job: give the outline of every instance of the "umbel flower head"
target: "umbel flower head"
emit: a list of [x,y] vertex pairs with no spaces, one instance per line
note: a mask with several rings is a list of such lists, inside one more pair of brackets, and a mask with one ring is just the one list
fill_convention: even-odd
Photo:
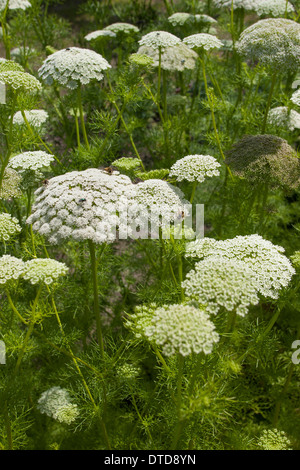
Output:
[[291,446],[291,442],[287,437],[284,431],[281,431],[275,428],[267,430],[264,430],[262,433],[257,442],[257,445],[260,450],[292,450],[290,446]]
[[[195,66],[197,57],[197,54],[184,44],[180,43],[179,45],[172,46],[165,48],[161,51],[161,68],[165,70],[172,71],[182,71],[186,69],[193,69]],[[141,55],[145,55],[153,59],[153,66],[158,67],[159,65],[159,56],[160,54],[158,49],[148,46],[144,45],[138,49],[137,54]]]
[[197,33],[199,34],[194,34],[186,37],[183,39],[183,43],[187,45],[189,48],[198,50],[201,49],[208,51],[214,49],[220,49],[223,45],[223,44],[216,36],[206,33]]
[[76,404],[72,404],[70,395],[68,391],[60,387],[56,386],[49,389],[42,394],[38,401],[37,407],[41,413],[45,414],[50,417],[58,421],[63,423],[70,424],[76,419],[79,414],[78,406]]
[[248,59],[258,61],[263,65],[272,67],[278,72],[296,71],[300,64],[300,24],[288,19],[280,18],[272,18],[270,19],[264,19],[257,22],[245,29],[242,33],[236,46],[237,52]]
[[215,158],[209,155],[188,155],[176,161],[171,167],[169,175],[170,177],[175,176],[177,181],[187,180],[191,182],[195,181],[202,182],[207,178],[205,177],[219,176],[220,174],[218,169],[221,165],[217,161]]
[[144,335],[152,343],[156,344],[167,357],[178,353],[184,356],[194,353],[198,354],[202,352],[208,354],[212,352],[213,344],[219,341],[219,336],[215,331],[215,326],[210,320],[208,314],[201,310],[193,306],[178,304],[173,305],[165,305],[155,309],[148,326],[145,327]]
[[[8,5],[8,9],[11,10],[19,9],[24,10],[30,7],[31,7],[31,3],[27,0],[9,0]],[[0,0],[0,11],[2,11],[5,9],[7,2],[7,0]]]
[[127,23],[122,22],[118,22],[107,26],[103,29],[106,31],[110,31],[116,34],[116,35],[121,33],[126,34],[130,34],[139,32],[139,28],[134,25]]
[[0,213],[0,240],[1,242],[5,242],[20,232],[21,232],[21,227],[18,222],[18,220],[14,217],[13,217],[8,213]]
[[47,57],[42,66],[38,71],[40,77],[46,84],[50,85],[54,82],[58,83],[62,86],[72,89],[76,89],[78,86],[87,84],[92,80],[101,81],[104,77],[103,72],[111,67],[109,63],[99,54],[89,49],[74,47],[70,47],[56,52]]
[[[46,111],[41,109],[36,109],[38,110],[28,110],[24,111],[25,116],[30,125],[37,128],[41,128],[45,123],[47,120],[49,116],[47,112]],[[13,119],[13,124],[21,126],[26,124],[25,123],[21,111],[19,111],[14,114]]]
[[291,101],[298,106],[300,106],[300,89],[297,90],[293,93],[291,97]]
[[254,10],[259,16],[265,16],[272,15],[273,17],[277,17],[284,16],[285,13],[291,13],[295,11],[294,7],[291,3],[286,1],[287,0],[260,0],[255,7]]
[[265,135],[251,135],[245,136],[226,152],[226,156],[225,163],[229,165],[235,173],[254,183],[270,183],[275,186],[280,186],[288,188],[294,188],[299,185],[300,167],[296,152],[285,140],[273,135],[263,134]]
[[232,239],[222,240],[218,241],[211,238],[198,239],[187,244],[185,257],[192,257],[208,259],[211,257],[221,257],[230,260],[234,260],[241,261],[246,264],[248,268],[252,270],[258,284],[258,289],[260,293],[266,297],[277,298],[279,293],[282,288],[287,287],[292,277],[296,272],[289,260],[284,254],[284,249],[280,246],[272,244],[272,242],[266,240],[259,235],[254,234],[245,236],[238,236]]
[[64,263],[48,258],[36,258],[25,262],[24,266],[23,275],[22,275],[24,279],[30,281],[31,284],[45,283],[47,286],[55,281],[61,276],[66,275],[68,271],[68,267]]
[[19,71],[24,72],[24,68],[18,63],[11,60],[4,59],[4,60],[0,62],[0,73],[10,71]]
[[256,305],[259,301],[258,292],[260,287],[254,272],[245,262],[216,255],[208,257],[196,264],[195,269],[190,271],[186,276],[186,280],[181,283],[188,298],[195,300],[206,309],[206,311],[213,314],[217,314],[221,308],[231,311],[235,310],[238,315],[243,316],[247,313],[250,305]]
[[8,287],[12,285],[19,279],[23,272],[25,264],[22,260],[17,258],[10,255],[3,255],[0,259],[0,287]]
[[7,167],[4,172],[3,177],[2,184],[0,188],[0,199],[7,199],[15,197],[20,197],[22,193],[20,189],[20,185],[22,177],[18,174],[18,172],[11,168]]
[[103,38],[109,38],[116,37],[116,35],[113,31],[102,29],[104,30],[97,30],[90,33],[85,36],[84,39],[88,41],[91,41]]
[[146,46],[158,51],[160,50],[162,51],[167,48],[181,44],[181,40],[176,36],[170,33],[163,31],[153,31],[143,36],[139,41],[140,46]]
[[135,187],[127,176],[114,172],[110,174],[98,169],[92,168],[84,171],[74,171],[49,179],[48,184],[41,187],[35,192],[36,200],[27,223],[33,224],[33,229],[46,237],[50,243],[56,244],[70,238],[80,241],[90,240],[96,243],[113,242],[116,238],[116,229],[121,223],[118,214],[126,208],[134,193]]
[[194,15],[193,15],[189,13],[181,12],[177,12],[168,17],[168,21],[174,26],[182,26],[187,23],[192,23],[194,20]]
[[281,106],[272,109],[269,111],[267,120],[268,124],[272,125],[275,127],[283,128],[292,131],[296,129],[300,129],[300,114],[296,111],[292,109],[287,109],[289,107]]
[[35,93],[41,90],[42,86],[40,82],[32,75],[26,72],[16,70],[16,71],[9,70],[11,71],[0,72],[0,83],[3,83],[9,86],[16,92],[24,92]]
[[14,156],[10,159],[9,163],[9,167],[10,167],[18,171],[22,174],[25,170],[31,170],[37,172],[40,170],[45,169],[49,167],[51,162],[54,160],[54,156],[43,151],[28,151]]

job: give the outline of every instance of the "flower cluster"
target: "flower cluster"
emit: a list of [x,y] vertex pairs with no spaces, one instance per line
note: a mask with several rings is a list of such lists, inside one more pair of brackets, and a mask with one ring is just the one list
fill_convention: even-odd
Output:
[[221,165],[217,161],[215,158],[209,155],[188,155],[177,161],[173,164],[170,170],[169,177],[176,176],[177,181],[187,180],[191,182],[196,181],[200,182],[200,183],[204,181],[206,177],[219,176],[220,174],[218,169]]
[[17,70],[9,70],[11,71],[0,72],[0,83],[3,83],[9,86],[16,92],[24,91],[23,92],[35,93],[41,90],[42,86],[40,82],[32,75],[28,73]]
[[208,259],[217,257],[235,261],[242,261],[248,270],[250,269],[257,282],[259,292],[266,297],[277,298],[280,289],[287,287],[295,271],[289,259],[283,254],[284,250],[281,246],[275,245],[256,234],[244,236],[238,236],[232,239],[218,241],[210,238],[200,239],[191,242],[186,245],[186,256]]
[[280,18],[272,18],[258,21],[243,31],[237,44],[237,52],[244,56],[255,61],[259,61],[262,65],[274,67],[278,72],[296,71],[300,63],[300,24],[288,19]]
[[146,46],[158,51],[160,50],[162,51],[167,48],[181,44],[181,40],[176,36],[170,33],[163,31],[154,31],[149,33],[144,36],[138,41],[141,46]]
[[157,67],[159,64],[159,57],[161,54],[161,68],[165,70],[172,71],[182,71],[186,69],[193,69],[195,66],[197,57],[197,54],[184,44],[182,43],[177,45],[164,48],[160,53],[158,49],[147,46],[142,46],[138,49],[137,53],[141,55],[145,55],[153,59],[153,66]]
[[220,49],[223,45],[223,44],[216,36],[206,33],[197,33],[199,34],[194,34],[184,38],[183,41],[189,48],[194,49],[203,49],[207,51],[214,49]]
[[92,80],[96,80],[100,81],[104,78],[103,71],[111,68],[110,64],[99,54],[91,50],[77,47],[70,47],[56,52],[47,57],[42,66],[38,71],[39,75],[46,83],[50,85],[55,82],[70,89],[75,89],[80,85],[88,84]]
[[[30,7],[31,7],[31,3],[27,0],[9,0],[8,5],[8,9],[12,10],[17,9],[25,10],[26,9]],[[0,11],[2,11],[5,9],[7,2],[7,0],[0,0]]]
[[247,313],[249,305],[256,305],[259,301],[258,292],[260,286],[253,270],[244,262],[233,258],[229,259],[225,257],[215,255],[206,258],[195,265],[195,270],[191,270],[187,275],[185,280],[182,285],[188,298],[195,300],[205,307],[208,312],[216,315],[222,307],[229,311],[235,310],[238,315],[243,316]]
[[300,169],[299,160],[295,151],[285,140],[273,135],[263,134],[265,135],[251,135],[245,136],[226,152],[226,156],[225,163],[229,165],[236,174],[256,183],[270,183],[275,186],[280,186],[290,188],[294,188],[299,185]]
[[48,168],[50,164],[54,159],[54,156],[43,151],[29,151],[14,156],[10,159],[9,163],[9,167],[10,167],[18,171],[22,174],[25,170],[31,170],[37,172],[42,169]]
[[1,242],[5,242],[21,231],[21,227],[18,222],[18,220],[14,217],[13,217],[8,213],[0,213],[0,240]]
[[[48,113],[44,110],[39,109],[37,110],[28,110],[24,111],[25,116],[30,125],[37,128],[41,128],[45,123],[49,117]],[[13,115],[13,124],[18,125],[20,126],[25,124],[21,111],[19,111]]]
[[116,35],[120,33],[129,34],[135,33],[139,32],[139,28],[134,25],[128,23],[120,22],[116,22],[118,23],[114,23],[105,27],[104,30],[109,31],[110,31],[116,34]]
[[11,60],[4,59],[4,60],[0,62],[0,73],[10,71],[17,71],[24,72],[24,68],[18,63]]
[[50,417],[51,417],[60,422],[68,424],[72,423],[76,419],[79,414],[78,406],[76,404],[72,404],[69,393],[67,390],[56,386],[51,388],[43,393],[39,399],[37,407],[41,413],[45,414]]
[[245,10],[250,11],[254,11],[261,0],[233,0],[233,4],[231,0],[213,0],[213,3],[215,7],[220,8],[224,7],[225,8],[229,8],[230,10],[232,3],[233,5],[233,10],[237,9],[242,8]]
[[182,26],[187,23],[195,21],[194,20],[194,15],[193,15],[189,13],[181,12],[177,12],[168,17],[168,21],[174,26]]
[[135,186],[127,176],[114,172],[110,174],[102,170],[93,168],[83,171],[74,171],[49,179],[48,184],[40,188],[35,192],[36,200],[27,223],[33,224],[33,229],[48,238],[50,243],[57,244],[65,239],[72,238],[78,241],[90,240],[96,243],[113,242],[116,238],[116,227],[120,225],[119,212],[126,208],[134,193]]
[[25,263],[21,259],[14,257],[10,255],[3,255],[0,259],[0,287],[6,287],[18,280],[22,274],[24,270]]
[[147,340],[145,333],[146,328],[151,325],[151,320],[153,316],[154,312],[158,304],[152,303],[148,305],[135,306],[135,313],[131,314],[128,314],[126,318],[124,323],[126,327],[132,331],[134,335],[138,340],[142,339]]
[[274,429],[264,430],[261,435],[257,442],[257,446],[262,450],[293,450],[290,448],[291,444],[284,431],[280,431],[275,428]]
[[127,363],[122,365],[117,368],[117,373],[118,377],[122,380],[133,380],[137,378],[141,373],[141,369],[139,367],[135,366],[132,364]]
[[300,89],[297,90],[293,93],[291,97],[291,101],[298,106],[300,106]]
[[154,59],[145,54],[134,53],[129,56],[129,60],[131,63],[141,67],[150,67],[154,65]]
[[68,270],[67,266],[63,263],[49,258],[36,258],[25,262],[24,267],[23,274],[23,278],[28,281],[32,284],[44,283],[48,285],[56,281],[59,277],[67,274]]
[[136,170],[138,168],[140,168],[141,164],[140,160],[136,158],[128,157],[122,157],[112,162],[112,165],[118,169],[118,170],[128,172]]
[[268,114],[268,123],[274,126],[284,128],[293,131],[296,129],[300,129],[300,114],[296,111],[292,109],[288,109],[288,107],[282,106],[271,109]]
[[148,340],[161,348],[163,353],[168,357],[177,353],[186,356],[192,353],[198,354],[202,352],[206,354],[211,353],[214,343],[218,342],[219,336],[215,331],[215,326],[209,319],[208,314],[201,310],[192,306],[180,304],[176,305],[165,305],[154,310],[150,323],[145,329],[144,333]]
[[184,197],[183,193],[180,189],[165,181],[157,179],[149,179],[141,183],[139,183],[134,187],[136,188],[135,201],[140,207],[145,208],[145,214],[142,213],[141,216],[145,215],[148,221],[149,215],[148,211],[150,210],[151,214],[150,215],[151,220],[160,226],[167,225],[171,222],[175,222],[183,211],[185,211],[185,205],[189,203]]
[[2,184],[0,188],[0,199],[8,199],[14,197],[18,197],[22,194],[20,189],[20,185],[22,177],[18,174],[18,172],[12,169],[7,167],[4,172],[2,182]]
[[259,16],[267,15],[271,15],[274,17],[278,17],[283,16],[287,11],[287,13],[291,13],[295,11],[293,5],[285,0],[260,0],[257,4],[254,9]]
[[116,37],[116,35],[113,31],[107,30],[97,30],[87,34],[84,38],[85,40],[90,41],[95,40],[99,38],[107,38]]

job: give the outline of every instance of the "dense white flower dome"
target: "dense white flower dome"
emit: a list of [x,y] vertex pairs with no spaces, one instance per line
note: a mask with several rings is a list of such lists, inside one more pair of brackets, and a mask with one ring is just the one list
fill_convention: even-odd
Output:
[[217,176],[221,175],[218,169],[221,166],[213,156],[207,155],[188,155],[176,161],[172,166],[170,170],[169,176],[171,177],[175,176],[178,181],[186,180],[192,182],[197,181],[201,183],[208,177]]
[[72,403],[70,395],[68,391],[60,387],[56,386],[49,389],[42,394],[38,401],[37,407],[41,413],[53,418],[58,421],[63,423],[70,424],[74,421],[79,414],[78,406]]
[[[25,110],[24,113],[27,120],[31,126],[39,128],[43,126],[47,120],[49,116],[47,111],[40,109],[36,109],[38,110]],[[21,111],[19,111],[14,114],[13,119],[13,124],[18,125],[20,126],[25,124]]]
[[206,33],[197,33],[199,34],[195,34],[185,37],[182,42],[192,49],[203,49],[207,51],[214,49],[220,49],[223,45],[222,41],[219,40],[216,36]]
[[[25,10],[30,7],[31,7],[31,3],[27,0],[9,0],[8,7],[9,11],[10,10],[18,9]],[[2,11],[5,9],[7,2],[7,0],[0,0],[0,11]]]
[[26,280],[30,281],[31,284],[45,283],[47,285],[51,284],[61,276],[66,275],[68,271],[68,267],[64,263],[48,258],[36,258],[25,262],[22,277]]
[[300,113],[294,110],[284,106],[282,106],[271,109],[268,114],[267,122],[273,126],[287,129],[293,131],[296,129],[300,129]]
[[170,33],[163,31],[154,31],[149,33],[144,36],[139,40],[139,44],[142,46],[147,46],[157,50],[161,49],[162,51],[163,49],[178,45],[182,42],[181,41],[178,37]]
[[[186,69],[193,69],[196,64],[197,54],[183,43],[166,48],[161,51],[161,68],[165,70],[172,71],[182,71]],[[153,59],[153,66],[159,67],[159,50],[155,48],[148,46],[140,46],[136,54],[145,55]]]
[[21,173],[27,170],[37,171],[45,168],[49,167],[52,161],[54,161],[54,156],[43,151],[28,151],[14,156],[10,159],[9,163],[9,167],[13,168]]
[[0,213],[0,240],[1,242],[5,242],[9,240],[12,237],[17,234],[21,231],[21,227],[19,224],[18,220],[14,217],[13,217],[8,213]]

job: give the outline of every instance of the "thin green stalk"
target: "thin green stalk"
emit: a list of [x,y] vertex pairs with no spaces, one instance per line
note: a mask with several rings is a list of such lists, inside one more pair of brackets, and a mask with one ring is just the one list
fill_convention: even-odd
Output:
[[190,203],[192,204],[195,194],[198,182],[196,181],[198,180],[194,181],[192,188],[192,190],[190,198]]
[[157,94],[157,101],[158,103],[160,102],[160,98],[161,80],[161,56],[162,54],[161,47],[159,47],[159,54],[158,71],[158,77]]
[[3,413],[4,417],[4,421],[6,430],[8,446],[8,450],[13,450],[13,444],[12,431],[11,424],[8,411],[7,405],[7,401],[5,401],[4,406]]
[[176,246],[175,241],[171,233],[170,235],[170,239],[175,251],[177,259],[178,267],[179,286],[180,290],[181,301],[183,302],[185,299],[184,291],[182,286],[183,278],[183,271],[182,258],[181,253],[178,253],[176,249]]
[[79,85],[77,89],[77,93],[78,107],[80,115],[80,119],[81,123],[82,131],[85,143],[87,148],[90,149],[90,146],[88,140],[85,124],[84,119],[83,109],[82,104],[81,85]]
[[90,240],[88,240],[88,244],[90,253],[91,264],[92,274],[93,285],[94,301],[94,313],[96,321],[98,345],[99,345],[102,358],[104,358],[104,348],[102,330],[101,319],[100,314],[98,292],[98,284],[97,267],[97,263],[94,243]]
[[178,357],[179,363],[177,381],[177,396],[176,400],[177,404],[177,425],[176,425],[172,443],[171,448],[171,450],[176,450],[178,442],[180,438],[181,432],[184,424],[184,420],[183,420],[181,415],[182,393],[182,380],[183,376],[184,360],[184,356],[180,355]]
[[269,93],[266,107],[263,121],[261,131],[262,134],[264,134],[266,129],[268,115],[271,104],[273,94],[276,82],[277,76],[277,72],[275,71],[273,71],[272,80],[270,89]]

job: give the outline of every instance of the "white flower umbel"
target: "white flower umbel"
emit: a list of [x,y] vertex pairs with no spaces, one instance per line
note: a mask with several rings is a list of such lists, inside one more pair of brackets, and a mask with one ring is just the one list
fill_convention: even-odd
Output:
[[18,71],[8,71],[0,73],[0,83],[3,83],[11,87],[16,92],[22,91],[24,92],[35,93],[41,90],[42,86],[40,82],[32,75],[26,72]]
[[182,26],[186,24],[187,23],[191,23],[193,22],[195,18],[193,14],[182,12],[177,12],[168,17],[168,21],[174,26]]
[[157,51],[161,50],[162,51],[167,48],[181,44],[181,40],[176,36],[170,33],[163,31],[154,31],[149,33],[144,36],[138,41],[141,46],[147,46]]
[[18,63],[13,61],[14,60],[7,60],[5,59],[0,61],[0,73],[8,71],[19,71],[23,72],[25,71],[23,67],[19,64]]
[[111,67],[109,63],[99,54],[89,49],[74,47],[70,47],[56,52],[47,57],[42,66],[38,71],[40,77],[46,84],[50,85],[54,82],[56,82],[62,86],[72,89],[78,88],[80,84],[83,85],[87,84],[93,80],[101,81],[104,77],[103,72]]
[[49,168],[51,162],[54,161],[54,156],[43,151],[29,151],[14,156],[10,159],[9,163],[9,167],[13,168],[21,173],[28,170],[37,171]]
[[197,181],[201,183],[208,177],[217,176],[221,175],[218,169],[221,166],[213,156],[207,155],[188,155],[177,161],[173,164],[170,170],[169,176],[171,177],[175,176],[177,181],[186,180],[192,182]]
[[196,14],[195,17],[195,21],[198,23],[202,23],[207,25],[210,24],[216,24],[217,22],[217,20],[216,20],[210,16],[205,14]]
[[70,424],[74,421],[79,414],[78,406],[76,404],[72,404],[70,396],[68,391],[60,387],[56,386],[49,389],[42,394],[38,401],[37,407],[41,413],[45,414],[50,417],[63,423]]
[[261,0],[233,0],[233,3],[232,0],[213,0],[213,3],[215,7],[220,8],[226,8],[231,9],[232,3],[233,5],[233,9],[243,8],[245,10],[250,11],[254,10]]
[[107,30],[97,30],[87,34],[84,38],[85,40],[90,41],[102,38],[109,38],[116,37],[116,35],[113,31]]
[[290,100],[295,104],[298,106],[300,106],[300,89],[299,89],[295,91],[292,95]]
[[189,48],[194,49],[203,49],[207,51],[214,49],[220,49],[223,45],[222,41],[219,40],[216,36],[206,33],[200,33],[188,36],[183,39],[183,43],[187,45]]
[[289,284],[293,275],[295,274],[295,270],[287,257],[283,254],[284,250],[281,246],[275,245],[256,234],[244,236],[238,236],[232,239],[218,241],[210,238],[199,239],[186,244],[186,257],[193,257],[206,259],[217,256],[232,260],[243,261],[253,271],[258,283],[260,293],[266,297],[277,298],[280,290]]
[[[18,9],[25,10],[30,7],[31,7],[31,3],[27,0],[9,0],[8,7],[9,10],[13,10]],[[5,9],[7,2],[7,0],[0,0],[0,11],[2,11]]]
[[98,169],[92,168],[80,172],[74,171],[49,179],[48,183],[35,192],[36,200],[27,223],[33,224],[33,229],[46,237],[50,243],[56,244],[70,238],[80,241],[90,240],[97,243],[113,242],[116,238],[115,228],[121,223],[118,214],[127,209],[127,206],[133,195],[136,187],[127,176],[114,172],[110,174]]
[[241,35],[237,44],[237,52],[248,59],[257,61],[266,66],[271,66],[279,72],[296,71],[300,64],[300,24],[288,19],[280,18],[272,18],[258,21],[244,30]]
[[[45,123],[49,117],[48,113],[44,110],[39,109],[37,110],[28,110],[24,111],[25,116],[30,125],[37,128],[41,128]],[[21,111],[19,111],[13,115],[13,124],[21,126],[21,125],[25,125],[25,124]]]
[[193,353],[198,354],[202,352],[206,354],[212,353],[213,344],[219,341],[219,336],[215,331],[215,326],[210,320],[208,314],[201,310],[193,306],[178,304],[173,305],[165,305],[154,310],[150,324],[146,326],[144,334],[150,342],[159,347],[166,356],[170,356],[178,353],[184,357]]
[[[135,184],[136,189],[135,200],[137,204],[145,209],[145,216],[149,215],[151,221],[156,221],[159,226],[167,225],[172,222],[176,221],[181,213],[185,210],[185,204],[189,204],[187,200],[185,200],[183,192],[180,189],[165,181],[157,179],[150,179],[136,185]],[[151,212],[148,214],[147,210]]]
[[272,15],[273,17],[277,17],[284,16],[286,12],[291,13],[295,11],[293,5],[285,0],[260,0],[255,7],[254,10],[259,16],[265,16]]
[[5,242],[17,234],[21,232],[21,226],[19,225],[18,220],[14,217],[13,217],[8,213],[0,213],[0,240],[1,242]]
[[18,174],[18,172],[11,168],[6,168],[4,172],[3,177],[2,184],[0,188],[0,199],[7,199],[15,197],[20,197],[21,195],[20,185],[22,177]]
[[110,31],[116,34],[116,35],[120,33],[126,34],[130,34],[139,32],[139,28],[134,25],[128,23],[120,22],[116,22],[118,23],[114,23],[105,27],[104,30]]
[[268,114],[267,122],[273,126],[293,131],[300,128],[300,113],[294,110],[284,106],[282,106],[271,109]]
[[[186,69],[193,69],[196,64],[197,54],[184,44],[180,44],[175,46],[165,48],[161,52],[161,67],[163,70],[174,71],[182,71]],[[141,46],[138,50],[137,54],[146,55],[154,60],[153,66],[158,67],[159,65],[159,50],[148,46]]]
[[0,259],[0,287],[8,287],[12,283],[20,278],[24,270],[25,263],[22,260],[10,255],[3,255]]
[[238,315],[243,316],[247,313],[250,305],[255,305],[259,303],[258,291],[260,287],[254,272],[245,262],[234,259],[230,259],[220,256],[211,256],[195,264],[195,269],[187,273],[186,280],[181,283],[187,297],[196,301],[201,305],[205,307],[206,311],[213,314],[217,314],[222,307],[229,311],[235,311]]
[[68,271],[68,267],[64,263],[48,258],[36,258],[25,262],[22,277],[26,280],[30,281],[31,284],[36,285],[34,284],[45,283],[47,286],[57,280],[61,276],[66,275]]

